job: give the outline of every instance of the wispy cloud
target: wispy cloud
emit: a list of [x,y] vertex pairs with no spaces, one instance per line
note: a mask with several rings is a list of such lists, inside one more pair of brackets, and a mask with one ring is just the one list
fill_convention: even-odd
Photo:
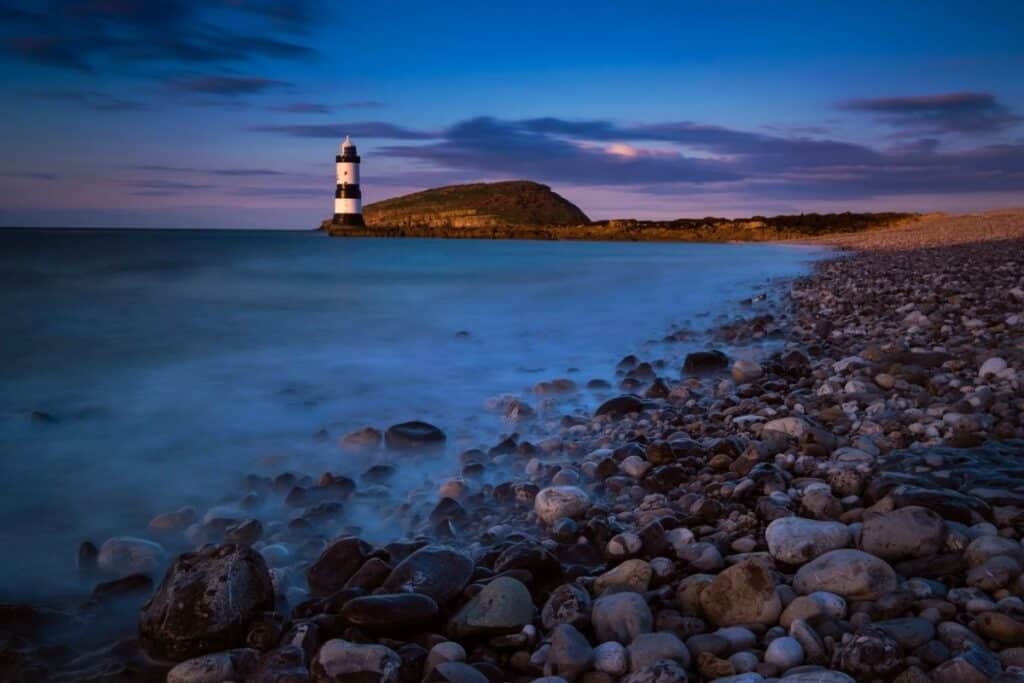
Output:
[[144,110],[149,107],[144,103],[111,95],[103,92],[91,90],[52,90],[32,92],[30,96],[41,99],[61,101],[75,103],[87,108],[99,111],[137,111]]
[[248,129],[253,132],[276,133],[302,138],[338,139],[348,135],[370,138],[401,140],[429,140],[438,138],[438,134],[426,131],[418,131],[387,122],[374,121],[336,124],[315,124],[269,125],[252,126]]
[[882,123],[909,131],[913,134],[976,133],[992,133],[1004,131],[1021,123],[1024,119],[998,100],[993,94],[980,92],[958,92],[935,95],[903,96],[848,100],[837,104],[839,109],[852,112],[872,114]]
[[175,91],[194,94],[232,97],[262,93],[271,90],[291,87],[290,83],[283,81],[251,76],[204,75],[169,79],[167,83],[168,87]]
[[308,114],[327,114],[331,112],[331,108],[326,105],[321,103],[303,102],[299,102],[270,108],[273,110],[287,113]]

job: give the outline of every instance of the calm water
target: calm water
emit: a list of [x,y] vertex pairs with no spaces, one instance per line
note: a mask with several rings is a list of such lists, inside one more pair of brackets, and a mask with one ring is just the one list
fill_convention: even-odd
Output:
[[[421,418],[442,426],[457,446],[491,442],[507,426],[481,409],[486,398],[504,392],[525,392],[538,381],[559,377],[611,379],[615,362],[676,325],[702,330],[718,315],[774,278],[800,274],[818,252],[796,247],[765,246],[394,240],[332,240],[311,232],[23,231],[0,231],[0,375],[0,548],[0,596],[25,597],[71,580],[77,543],[123,533],[142,533],[150,515],[188,503],[208,507],[245,472],[357,470],[338,450],[335,438],[349,429]],[[584,394],[563,409],[589,409],[596,398]],[[33,410],[47,413],[53,421],[32,419]],[[331,434],[326,442],[312,437],[322,428]]]

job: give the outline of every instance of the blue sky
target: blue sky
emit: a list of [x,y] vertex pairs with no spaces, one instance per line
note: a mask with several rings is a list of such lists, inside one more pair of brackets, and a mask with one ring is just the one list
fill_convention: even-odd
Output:
[[363,192],[367,202],[445,183],[521,178],[546,182],[596,218],[741,215],[840,210],[965,210],[1024,205],[1024,8],[1021,2],[437,3],[357,3],[308,0],[0,0],[0,59],[5,121],[0,133],[0,224],[307,228],[331,212],[334,150],[341,134],[352,133],[363,158]]

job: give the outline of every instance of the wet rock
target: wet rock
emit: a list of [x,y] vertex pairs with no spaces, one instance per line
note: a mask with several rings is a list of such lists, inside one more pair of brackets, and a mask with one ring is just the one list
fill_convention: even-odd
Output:
[[832,666],[858,677],[880,676],[884,677],[896,673],[904,663],[897,643],[880,632],[872,632],[845,637],[836,650],[833,656]]
[[307,669],[305,656],[302,649],[293,645],[284,645],[279,648],[265,653],[258,662],[254,671],[245,679],[247,683],[303,683],[309,680],[309,673]]
[[449,624],[449,630],[454,638],[513,633],[532,622],[536,610],[529,592],[522,583],[512,578],[502,576],[491,581],[454,616]]
[[247,678],[247,673],[255,668],[259,655],[258,651],[250,649],[240,649],[206,655],[179,663],[168,672],[166,679],[167,683],[220,683],[235,679],[243,680]]
[[339,444],[342,450],[347,453],[358,454],[367,454],[372,453],[378,450],[383,440],[383,435],[379,430],[372,427],[364,427],[344,435],[340,440]]
[[424,678],[425,683],[488,683],[488,678],[474,666],[461,662],[444,662],[436,666],[429,675]]
[[139,620],[140,642],[147,653],[158,659],[180,660],[244,645],[248,624],[255,616],[274,607],[274,594],[269,573],[262,556],[245,546],[223,545],[181,555],[172,564],[153,597],[143,606]]
[[311,663],[312,680],[316,683],[397,683],[401,664],[401,660],[397,653],[385,646],[372,644],[364,645],[352,643],[344,640],[337,639],[326,641]]
[[368,559],[372,549],[370,545],[356,537],[343,537],[334,541],[323,551],[315,562],[307,569],[306,576],[310,589],[314,595],[321,596],[331,595],[341,589],[351,577]]
[[734,381],[739,384],[748,383],[760,378],[765,373],[760,364],[752,360],[740,359],[735,361],[731,369],[731,373]]
[[445,546],[431,545],[417,550],[397,565],[383,583],[383,589],[392,592],[411,592],[420,593],[431,597],[440,605],[444,605],[461,593],[472,576],[474,565],[471,559],[463,554]]
[[439,612],[437,603],[430,596],[414,593],[400,593],[396,594],[378,594],[355,598],[346,602],[341,611],[341,615],[351,624],[371,632],[380,632],[414,630],[430,625],[437,619]]
[[639,397],[631,394],[625,394],[608,400],[601,404],[594,414],[598,416],[603,415],[609,415],[617,417],[629,414],[642,412],[646,406],[645,401]]
[[861,600],[875,599],[896,589],[897,576],[891,567],[883,560],[862,551],[851,549],[840,549],[827,552],[800,568],[794,578],[793,587],[800,594],[807,594],[819,591],[834,593],[848,599]]
[[423,449],[436,449],[442,447],[446,440],[445,434],[438,428],[428,423],[420,421],[411,421],[390,426],[385,433],[384,438],[387,448],[393,451],[407,451]]
[[948,530],[941,517],[930,510],[922,507],[910,506],[884,513],[869,516],[865,520],[861,534],[860,545],[864,551],[887,560],[926,557],[938,554],[943,548]]
[[973,627],[978,633],[986,638],[1008,645],[1019,645],[1024,644],[1024,623],[1006,614],[992,611],[979,614]]
[[97,566],[99,570],[111,575],[122,576],[133,574],[154,574],[163,566],[167,558],[166,552],[160,544],[143,539],[124,536],[107,539],[100,547],[97,558]]
[[743,624],[774,624],[778,619],[783,609],[771,575],[758,560],[746,560],[724,570],[700,592],[700,605],[704,613],[712,623],[718,626],[729,626]]
[[795,517],[784,517],[771,522],[764,533],[772,557],[781,562],[796,565],[802,564],[830,551],[846,547],[850,542],[850,534],[846,525],[838,522],[818,521]]
[[574,486],[553,486],[541,490],[537,495],[534,501],[534,510],[540,520],[549,525],[561,518],[577,518],[582,516],[589,507],[589,497],[581,488]]
[[696,375],[707,374],[725,370],[728,366],[729,362],[729,358],[723,352],[716,350],[702,351],[690,353],[685,357],[682,372],[686,375]]
[[631,592],[620,592],[600,597],[594,602],[591,617],[592,626],[598,643],[614,641],[626,644],[632,642],[637,635],[651,632],[653,628],[653,616],[645,600],[640,594]]

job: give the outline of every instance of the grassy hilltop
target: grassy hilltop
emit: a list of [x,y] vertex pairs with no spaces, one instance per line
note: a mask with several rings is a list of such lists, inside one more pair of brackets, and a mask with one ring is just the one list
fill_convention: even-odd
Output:
[[914,219],[917,215],[906,213],[866,213],[808,214],[732,219],[712,217],[658,221],[626,219],[591,221],[579,208],[544,185],[529,180],[446,186],[373,203],[364,208],[365,228],[335,225],[328,219],[320,227],[335,236],[478,238],[571,240],[720,242],[729,241],[767,241],[804,238],[891,226]]

